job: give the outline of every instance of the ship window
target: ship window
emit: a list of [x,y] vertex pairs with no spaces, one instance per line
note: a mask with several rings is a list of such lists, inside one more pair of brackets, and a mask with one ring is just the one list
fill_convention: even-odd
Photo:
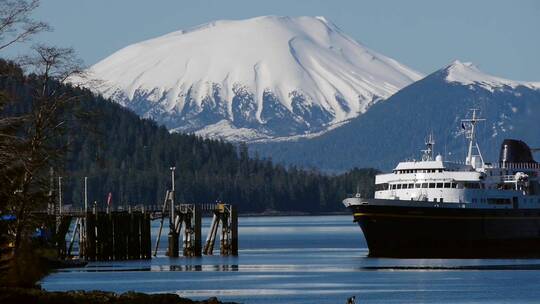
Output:
[[400,185],[399,183],[397,186],[397,189],[401,189],[402,187],[401,183]]
[[437,198],[434,198],[433,201],[436,202],[437,202]]
[[465,188],[468,189],[478,189],[480,188],[480,184],[478,183],[465,183]]
[[458,183],[457,186],[458,189],[463,189],[463,184],[462,183]]
[[435,185],[437,184],[433,183],[429,183],[429,188],[435,188]]
[[444,188],[451,188],[451,183],[444,183]]
[[457,184],[455,183],[451,183],[451,188],[456,188],[457,186]]
[[500,198],[491,198],[487,199],[487,201],[489,204],[503,205],[506,204],[511,204],[511,200],[510,199]]
[[422,188],[428,188],[428,184],[427,183],[423,183],[422,186]]
[[436,186],[436,188],[443,188],[443,183],[437,183]]
[[442,173],[444,171],[441,169],[439,169],[438,172]]
[[440,202],[442,203],[443,202],[443,198],[440,198]]
[[394,184],[395,185],[391,185],[391,189],[394,190],[396,189],[396,185]]
[[415,188],[421,188],[421,184],[417,184],[419,183],[415,184]]
[[414,188],[414,184],[410,183],[412,184],[409,184],[408,188],[410,189]]
[[377,184],[375,185],[375,189],[376,191],[380,191],[387,190],[388,188],[388,183],[383,183],[381,184]]

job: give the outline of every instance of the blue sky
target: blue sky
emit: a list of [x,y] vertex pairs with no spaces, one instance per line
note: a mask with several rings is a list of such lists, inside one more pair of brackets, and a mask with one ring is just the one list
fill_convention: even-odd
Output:
[[[36,40],[49,42],[57,45],[74,47],[86,64],[91,65],[117,50],[132,43],[218,19],[243,19],[262,15],[313,16],[325,16],[353,38],[376,51],[393,58],[423,73],[431,73],[456,59],[474,62],[481,70],[498,76],[517,80],[540,81],[540,1],[530,0],[515,1],[483,0],[472,1],[458,0],[446,1],[424,0],[398,1],[380,0],[374,1],[346,0],[274,0],[268,1],[246,0],[156,0],[152,1],[126,0],[45,0],[34,16],[53,25],[54,32],[42,34]],[[28,45],[20,45],[4,52],[1,56],[12,56],[27,51]]]

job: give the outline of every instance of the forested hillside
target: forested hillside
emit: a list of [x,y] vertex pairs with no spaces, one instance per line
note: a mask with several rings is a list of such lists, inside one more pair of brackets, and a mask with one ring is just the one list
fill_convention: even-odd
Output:
[[[372,195],[372,186],[375,169],[355,169],[345,174],[334,176],[325,175],[313,170],[304,170],[293,167],[286,168],[267,159],[250,158],[245,145],[236,146],[222,141],[204,139],[193,135],[181,134],[171,134],[164,128],[149,120],[142,119],[133,113],[88,91],[62,85],[63,94],[76,97],[64,113],[66,125],[63,141],[67,142],[69,147],[63,167],[55,169],[62,177],[64,203],[81,206],[83,198],[83,177],[88,175],[89,201],[102,205],[111,191],[114,205],[139,204],[161,204],[166,191],[170,186],[170,166],[176,166],[176,179],[177,199],[182,202],[207,203],[219,200],[238,205],[241,212],[260,212],[268,210],[318,212],[342,210],[341,200],[348,194],[355,192],[358,185],[363,195]],[[17,115],[27,112],[32,103],[31,86],[36,85],[32,75],[26,77],[19,67],[9,62],[0,61],[0,90],[5,90],[11,94],[12,102],[3,110],[1,115]]]

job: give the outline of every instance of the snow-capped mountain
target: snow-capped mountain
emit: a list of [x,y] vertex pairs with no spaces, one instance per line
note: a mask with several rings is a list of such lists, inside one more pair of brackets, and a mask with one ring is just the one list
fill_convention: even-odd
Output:
[[480,71],[475,65],[469,62],[461,62],[458,59],[441,71],[445,76],[446,81],[454,83],[459,83],[465,85],[475,85],[491,91],[509,89],[514,89],[519,86],[521,86],[533,89],[540,89],[540,82],[533,82],[515,81],[493,76]]
[[373,104],[392,95],[400,89],[421,78],[421,74],[356,42],[323,17],[287,17],[265,16],[239,21],[217,21],[186,30],[182,30],[125,47],[91,67],[88,74],[93,78],[101,81],[90,88],[131,109],[139,115],[151,118],[173,130],[229,139],[250,141],[305,136],[322,133],[365,112]]
[[[487,120],[479,124],[477,134],[480,147],[486,161],[497,161],[501,142],[506,138],[522,139],[532,147],[540,148],[540,82],[523,82],[504,79],[484,73],[472,64],[456,61],[451,64],[404,88],[386,100],[373,106],[364,114],[352,120],[347,124],[313,139],[269,144],[253,144],[252,148],[262,156],[271,156],[274,161],[310,167],[316,167],[329,171],[342,171],[357,167],[374,167],[385,170],[392,169],[398,162],[408,158],[418,158],[427,134],[433,132],[435,136],[436,152],[451,160],[464,160],[466,150],[460,120],[467,117],[471,108],[480,108],[480,115]],[[538,153],[535,159],[540,160]]]

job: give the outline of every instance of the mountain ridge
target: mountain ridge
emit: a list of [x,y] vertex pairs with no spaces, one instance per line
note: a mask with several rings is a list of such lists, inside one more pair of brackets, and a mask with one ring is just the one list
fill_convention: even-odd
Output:
[[347,124],[313,139],[269,144],[262,143],[252,144],[252,149],[262,156],[271,156],[274,161],[308,167],[316,167],[329,172],[341,172],[351,168],[368,166],[390,171],[400,161],[414,158],[418,159],[428,133],[433,132],[435,136],[437,153],[442,154],[447,160],[464,161],[466,140],[460,127],[460,120],[467,117],[469,108],[479,108],[481,116],[488,120],[478,126],[479,143],[486,161],[495,161],[498,156],[500,144],[504,138],[515,138],[524,140],[533,147],[540,146],[540,121],[537,116],[540,111],[540,90],[526,81],[515,86],[503,85],[499,82],[488,86],[487,82],[467,83],[448,81],[448,71],[456,66],[451,64],[404,88],[386,100],[373,106],[363,115],[353,119]]
[[493,90],[494,89],[502,89],[505,87],[515,88],[518,86],[522,86],[534,89],[540,89],[540,82],[522,81],[511,80],[491,75],[483,72],[477,66],[471,62],[462,62],[458,60],[454,60],[453,62],[441,70],[447,74],[446,81],[460,83],[465,85],[474,84],[478,84],[485,88]]
[[91,89],[129,108],[144,117],[154,119],[173,131],[188,132],[227,138],[228,134],[247,129],[252,132],[244,132],[246,140],[264,140],[281,137],[307,136],[325,131],[333,125],[349,120],[365,112],[369,107],[423,76],[417,72],[364,46],[345,34],[331,22],[322,17],[294,17],[265,16],[242,20],[215,21],[207,24],[171,33],[125,47],[90,68],[91,77],[103,81]]

